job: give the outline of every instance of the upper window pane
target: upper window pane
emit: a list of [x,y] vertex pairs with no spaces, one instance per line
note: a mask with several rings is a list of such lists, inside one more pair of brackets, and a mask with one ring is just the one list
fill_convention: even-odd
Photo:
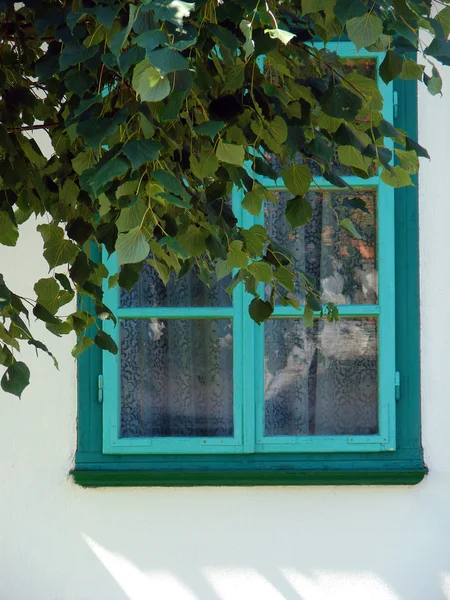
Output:
[[[285,217],[286,202],[293,196],[287,192],[276,192],[279,201],[277,206],[266,201],[264,211],[265,225],[269,234],[274,241],[287,249],[293,256],[294,268],[296,272],[301,271],[314,279],[320,288],[322,303],[333,302],[337,304],[376,304],[378,292],[376,257],[376,189],[364,189],[354,193],[313,191],[308,193],[306,197],[313,209],[313,218],[304,226],[293,230]],[[349,216],[361,234],[362,239],[357,239],[338,225],[334,211],[338,211],[341,220]],[[361,198],[366,204],[366,212],[343,205],[344,200],[355,197]],[[304,301],[305,294],[300,282],[296,282],[296,296]]]
[[346,74],[353,72],[357,73],[360,75],[376,80],[377,76],[377,62],[375,58],[369,57],[355,57],[351,58],[342,59],[343,71]]
[[212,272],[210,287],[198,279],[198,268],[194,267],[189,273],[182,277],[177,278],[172,274],[166,288],[152,265],[145,264],[144,268],[139,281],[128,294],[125,290],[120,290],[120,307],[180,307],[199,306],[210,307],[214,306],[225,307],[232,305],[231,297],[225,290],[231,282],[231,275],[218,282]]

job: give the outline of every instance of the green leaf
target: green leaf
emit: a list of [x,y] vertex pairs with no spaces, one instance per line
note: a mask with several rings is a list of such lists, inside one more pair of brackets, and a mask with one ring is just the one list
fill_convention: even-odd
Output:
[[421,80],[424,72],[424,66],[418,64],[413,60],[408,59],[403,61],[402,69],[399,75],[399,78],[405,80]]
[[228,91],[233,92],[239,89],[243,86],[244,82],[245,66],[242,61],[238,61],[236,64],[231,66],[227,68],[226,73],[224,85],[224,90]]
[[152,178],[163,187],[168,191],[180,197],[186,201],[186,202],[190,202],[191,197],[187,190],[183,187],[176,177],[172,173],[165,171],[160,170],[152,172]]
[[185,70],[189,68],[189,62],[177,51],[170,48],[163,48],[151,52],[147,52],[147,58],[148,62],[159,70],[163,74],[167,74],[176,71]]
[[30,372],[26,364],[20,361],[14,361],[6,370],[1,380],[1,387],[6,392],[17,396],[20,398],[25,388],[28,386],[30,378]]
[[163,30],[157,29],[151,29],[153,30],[146,31],[142,33],[134,39],[134,43],[141,47],[145,49],[147,53],[152,52],[156,47],[164,45],[168,41],[167,36]]
[[307,165],[299,164],[283,169],[281,172],[281,176],[288,190],[295,195],[303,196],[308,192],[312,179],[310,170]]
[[7,246],[15,246],[17,242],[19,236],[19,232],[16,224],[12,220],[10,216],[7,211],[0,210],[0,243]]
[[98,49],[97,46],[86,47],[78,43],[67,43],[64,47],[59,59],[60,70],[63,71],[72,66],[85,62],[91,58],[96,54]]
[[363,171],[367,172],[372,163],[371,159],[362,155],[355,147],[349,145],[339,146],[338,155],[339,161],[342,165],[354,167]]
[[219,281],[230,274],[232,272],[233,268],[229,266],[226,260],[219,259],[216,264],[215,269],[217,280]]
[[403,64],[403,59],[399,55],[392,51],[388,50],[385,57],[380,66],[379,71],[381,77],[386,84],[395,79],[402,72]]
[[246,268],[253,276],[256,280],[267,284],[271,283],[273,275],[272,269],[269,263],[262,261],[252,261],[250,265]]
[[432,56],[439,60],[443,64],[449,66],[450,64],[450,40],[443,40],[435,38],[431,43],[425,50],[424,53],[428,55]]
[[430,94],[434,96],[438,94],[442,94],[442,79],[440,75],[438,70],[433,65],[432,72],[432,76],[430,77],[426,74],[424,74],[424,81]]
[[400,165],[410,174],[414,174],[418,171],[419,167],[419,161],[416,152],[412,150],[407,151],[399,149],[395,149],[395,153],[400,161]]
[[122,148],[122,152],[131,162],[133,171],[138,169],[143,163],[150,162],[158,158],[159,152],[163,146],[158,142],[152,140],[138,139],[127,142]]
[[265,127],[264,138],[267,143],[267,134],[273,138],[277,144],[283,144],[287,140],[288,134],[288,130],[287,125],[285,121],[281,116],[277,115],[272,121],[265,123]]
[[136,227],[125,233],[119,234],[116,245],[117,256],[119,265],[130,263],[138,263],[144,260],[148,256],[150,249],[144,233],[140,227]]
[[177,196],[173,194],[167,193],[158,193],[158,198],[162,199],[169,204],[171,204],[178,207],[183,208],[186,210],[190,209],[191,207],[190,203],[183,200]]
[[245,151],[243,145],[238,145],[226,143],[222,141],[219,141],[216,151],[216,155],[219,161],[221,161],[239,166],[243,166],[244,161],[245,157]]
[[129,4],[129,16],[127,26],[123,29],[114,35],[109,43],[109,46],[112,52],[118,57],[122,49],[126,44],[129,35],[139,13],[139,10],[137,6],[133,4]]
[[302,0],[302,13],[305,15],[311,13],[316,13],[322,11],[328,10],[328,9],[333,7],[335,0]]
[[190,160],[191,170],[195,176],[201,179],[206,178],[213,176],[219,167],[219,163],[215,154],[211,147],[205,147],[201,149],[199,160],[191,153]]
[[146,58],[134,68],[132,84],[136,92],[140,97],[141,101],[156,102],[165,98],[170,94],[171,87],[169,79],[165,76],[163,76],[159,70],[150,64]]
[[52,277],[50,278],[41,278],[34,286],[34,290],[37,296],[37,301],[53,314],[56,314],[60,306],[59,300],[60,290],[59,283]]
[[217,133],[221,131],[226,124],[222,121],[216,121],[212,120],[203,123],[195,127],[194,128],[194,132],[201,135],[208,135],[213,141]]
[[358,239],[362,239],[362,237],[360,234],[357,230],[353,222],[348,218],[344,218],[339,224],[342,228],[349,232],[352,236]]
[[84,137],[88,145],[94,149],[97,150],[105,139],[116,131],[119,125],[125,122],[128,115],[128,111],[124,109],[120,109],[113,117],[103,118],[93,118],[78,122],[77,128],[77,132]]
[[90,169],[95,163],[95,158],[92,149],[88,149],[83,151],[75,157],[72,161],[72,165],[76,173],[80,175],[86,170]]
[[450,33],[450,7],[448,5],[441,10],[440,10],[436,16],[436,19],[439,21],[443,28],[445,36],[448,37]]
[[276,28],[278,29],[267,29],[263,32],[270,35],[269,36],[273,39],[277,39],[281,41],[284,45],[288,44],[295,36],[296,35],[292,33],[285,30],[280,29]]
[[267,301],[264,301],[259,298],[254,298],[251,302],[249,306],[249,314],[252,319],[259,325],[268,319],[272,314],[274,309],[271,303]]
[[203,253],[206,249],[206,245],[205,241],[209,234],[206,230],[191,224],[186,231],[178,235],[177,238],[189,256],[197,256]]
[[89,348],[94,344],[94,340],[85,334],[78,342],[72,350],[71,354],[74,358],[78,358],[83,352]]
[[170,271],[168,267],[168,266],[161,262],[153,259],[147,261],[149,265],[153,266],[157,272],[164,285],[168,285],[167,284],[170,278]]
[[363,101],[361,97],[343,85],[335,85],[322,96],[321,101],[322,110],[330,116],[336,119],[344,119],[351,122],[357,115],[363,104]]
[[105,186],[116,178],[125,174],[129,170],[129,165],[123,158],[115,157],[101,165],[94,168],[88,171],[84,172],[83,177],[80,181],[82,184],[86,179],[89,183],[94,196],[98,196],[103,190]]
[[367,12],[364,16],[351,18],[346,24],[347,33],[350,39],[356,46],[357,50],[375,43],[382,34],[383,30],[383,24],[380,18],[373,12]]
[[71,241],[64,239],[64,231],[59,227],[49,224],[40,224],[37,228],[44,240],[44,255],[51,269],[55,268],[56,266],[69,263],[70,264],[74,261],[79,251],[79,249]]
[[312,293],[308,293],[306,299],[306,306],[308,306],[312,310],[316,312],[321,312],[322,310],[322,306],[319,300],[316,295]]
[[254,186],[256,187],[254,189],[246,193],[242,201],[242,205],[251,215],[257,216],[260,214],[265,196],[265,190],[261,187]]
[[293,229],[304,225],[312,219],[313,212],[310,203],[302,196],[295,196],[295,197],[287,201],[285,216]]
[[349,208],[356,210],[358,209],[364,212],[369,214],[369,212],[367,208],[366,207],[366,203],[362,198],[358,197],[354,197],[352,198],[346,198],[342,201],[342,205]]
[[295,292],[295,286],[293,276],[290,270],[283,266],[279,266],[274,272],[274,276],[281,286],[282,285],[285,289],[291,292]]
[[268,240],[268,235],[266,229],[262,225],[253,225],[249,230],[241,229],[240,233],[244,239],[245,248],[249,255],[255,257],[261,256],[263,251],[265,242]]
[[314,312],[312,308],[308,305],[306,305],[304,311],[303,319],[303,323],[304,327],[310,328],[313,327],[314,321]]
[[95,343],[100,349],[108,351],[115,355],[119,352],[116,344],[110,335],[106,333],[102,330],[98,330],[94,340]]
[[36,303],[32,311],[34,316],[38,319],[46,323],[55,324],[60,324],[61,320],[53,315],[50,311],[40,304]]
[[245,39],[245,43],[243,45],[243,49],[245,53],[245,57],[246,61],[252,53],[253,55],[254,49],[254,43],[252,37],[252,25],[250,21],[244,19],[239,23],[239,28],[243,34]]
[[227,264],[230,269],[238,268],[238,269],[247,267],[248,261],[248,257],[246,253],[242,251],[243,241],[235,240],[231,242],[227,257]]
[[64,182],[63,186],[60,189],[60,199],[62,203],[67,205],[76,203],[80,190],[77,184],[71,179],[67,178]]
[[381,180],[388,185],[396,188],[413,185],[409,174],[406,170],[399,166],[393,166],[390,171],[383,169],[381,175]]
[[119,233],[122,233],[138,227],[141,223],[147,210],[147,207],[145,203],[139,199],[128,207],[122,209],[119,217],[116,223]]
[[411,138],[410,137],[406,137],[406,150],[413,150],[416,152],[417,156],[426,158],[430,159],[430,157],[426,149],[421,146],[415,141]]

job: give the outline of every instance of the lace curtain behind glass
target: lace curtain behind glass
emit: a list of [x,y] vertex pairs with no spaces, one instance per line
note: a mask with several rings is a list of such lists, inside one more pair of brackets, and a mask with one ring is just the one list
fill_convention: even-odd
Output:
[[[156,319],[120,319],[121,426],[121,437],[228,437],[233,435],[233,341],[232,322],[228,319],[206,320],[192,319]],[[152,266],[146,265],[140,280],[129,294],[121,292],[120,307],[143,307],[230,306],[231,300],[225,289],[229,283],[229,278],[214,284],[209,288],[197,278],[195,272],[176,280],[172,278],[166,289]]]

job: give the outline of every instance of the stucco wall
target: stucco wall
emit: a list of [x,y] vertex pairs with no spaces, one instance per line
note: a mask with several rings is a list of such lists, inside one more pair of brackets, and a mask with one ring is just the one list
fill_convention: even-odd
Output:
[[[69,351],[73,340],[46,338],[60,360],[60,371],[54,369],[49,359],[26,356],[32,367],[33,383],[20,401],[0,393],[0,600],[351,600],[436,600],[450,597],[450,311],[447,304],[450,293],[450,72],[445,72],[444,99],[432,98],[420,90],[420,138],[434,159],[422,165],[420,193],[421,208],[422,361],[423,439],[430,475],[416,487],[224,488],[184,489],[81,489],[68,479],[75,448],[76,406],[76,369]],[[0,263],[10,285],[26,295],[28,279],[46,275],[39,237],[30,225],[16,250],[0,249]]]

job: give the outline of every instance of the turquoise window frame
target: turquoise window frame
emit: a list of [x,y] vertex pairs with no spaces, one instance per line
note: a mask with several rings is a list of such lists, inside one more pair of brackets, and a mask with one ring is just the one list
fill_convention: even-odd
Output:
[[[100,401],[116,391],[110,389],[110,377],[104,377],[104,389],[99,394],[99,383],[111,357],[94,346],[80,357],[78,363],[78,389],[79,393],[78,442],[75,468],[72,472],[75,481],[85,486],[122,485],[267,485],[340,484],[417,484],[426,473],[420,441],[420,398],[417,187],[388,191],[395,196],[387,232],[379,231],[378,250],[384,246],[383,236],[392,241],[389,247],[395,250],[386,285],[403,291],[395,297],[394,290],[387,287],[384,298],[380,282],[380,306],[364,307],[340,307],[341,317],[390,313],[383,321],[392,338],[383,345],[380,331],[380,352],[385,352],[383,362],[391,361],[386,381],[386,393],[379,394],[382,438],[373,443],[362,436],[352,436],[357,441],[346,439],[340,447],[334,439],[315,438],[315,446],[291,443],[274,444],[248,434],[255,431],[255,395],[258,391],[251,378],[243,377],[235,407],[243,425],[233,440],[233,445],[212,447],[199,438],[169,449],[160,444],[158,449],[131,444],[119,449],[110,434],[109,424],[118,418],[118,405]],[[187,316],[184,309],[127,309],[123,316],[170,318],[179,317],[200,318],[223,317],[247,320],[246,309],[248,298],[240,287],[234,292],[234,308],[190,309]],[[417,92],[415,82],[399,81],[388,91],[398,98],[397,112],[384,115],[413,138],[417,137]],[[255,361],[256,338],[263,335],[263,329],[250,322],[254,335],[243,335],[240,343],[235,339],[234,361],[245,356],[248,373],[254,367],[248,359]],[[249,227],[254,221],[250,214],[240,214],[240,197],[236,194],[233,201],[244,227]],[[364,187],[383,185],[377,178],[363,181]],[[274,317],[295,316],[278,306]],[[401,378],[401,392],[398,387],[397,372]],[[117,337],[118,327],[110,332]],[[245,427],[246,436],[238,437]],[[392,393],[400,398],[392,402]],[[111,365],[118,373],[117,364]],[[388,104],[395,109],[395,102]]]

